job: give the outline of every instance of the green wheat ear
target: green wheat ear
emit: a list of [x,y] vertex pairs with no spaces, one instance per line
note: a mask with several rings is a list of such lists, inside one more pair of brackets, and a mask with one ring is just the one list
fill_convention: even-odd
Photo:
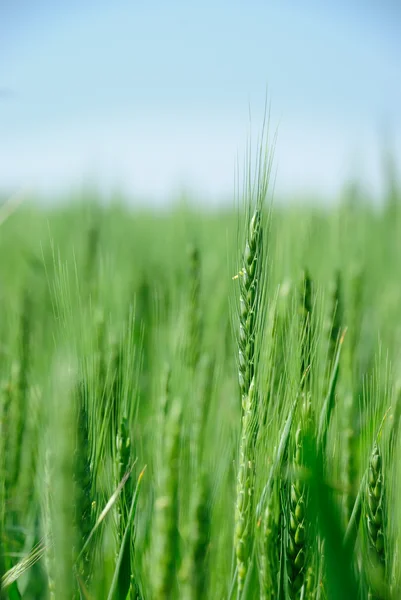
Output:
[[183,584],[183,598],[190,600],[201,600],[207,597],[209,590],[209,548],[211,541],[210,537],[211,515],[211,508],[210,475],[205,470],[199,477],[198,481],[194,482],[194,489],[191,515],[189,552],[184,562],[180,578]]
[[369,543],[375,555],[383,566],[385,565],[385,535],[384,514],[385,510],[384,501],[384,483],[381,452],[377,443],[375,443],[369,462],[369,466],[367,484],[367,511],[366,520]]
[[[75,511],[74,519],[76,530],[76,538],[77,542],[76,555],[81,554],[81,550],[85,543],[95,523],[93,507],[93,476],[91,460],[91,439],[89,433],[90,428],[88,410],[86,405],[87,401],[85,394],[85,386],[81,382],[76,392],[77,415],[76,438],[73,460],[73,474],[75,498],[74,512]],[[85,583],[88,583],[92,574],[92,557],[90,552],[86,551],[82,555],[80,563],[80,573]]]
[[300,342],[301,350],[301,364],[300,377],[302,388],[307,391],[310,391],[311,381],[312,342],[312,325],[311,318],[312,314],[313,290],[313,286],[311,276],[306,268],[301,274],[300,295],[300,310],[301,332],[301,338]]
[[238,341],[239,347],[239,382],[241,397],[243,401],[248,393],[255,369],[255,331],[260,267],[262,239],[261,217],[260,210],[257,208],[251,220],[243,258],[243,267],[239,278],[240,284],[240,311],[239,315],[240,323],[240,328]]
[[331,371],[335,358],[337,347],[340,337],[344,319],[343,315],[344,309],[343,304],[342,279],[341,272],[338,270],[335,275],[334,283],[332,283],[331,296],[331,309],[328,336],[328,341],[329,343],[328,350],[327,379],[329,380]]
[[237,495],[235,515],[235,525],[234,544],[237,562],[237,578],[238,594],[242,594],[248,569],[252,537],[253,517],[253,510],[255,446],[257,421],[257,393],[255,387],[255,333],[258,305],[260,301],[260,280],[262,256],[262,237],[261,212],[257,207],[250,222],[245,248],[242,273],[240,277],[240,329],[238,342],[239,346],[239,384],[242,402],[242,421],[237,479]]
[[176,589],[179,544],[178,521],[179,514],[178,493],[180,449],[182,414],[181,402],[177,399],[172,403],[166,424],[164,446],[165,450],[163,468],[161,479],[160,493],[155,504],[156,517],[155,526],[155,565],[154,598],[173,599]]
[[304,584],[308,560],[308,550],[310,543],[308,536],[310,527],[308,517],[308,490],[303,480],[296,475],[303,468],[303,449],[302,440],[306,435],[311,436],[313,432],[312,409],[311,402],[309,398],[306,398],[302,408],[301,421],[296,432],[295,441],[295,451],[293,461],[295,471],[295,475],[291,482],[288,505],[289,509],[287,555],[288,590],[291,598],[296,600]]
[[[115,487],[117,487],[129,470],[131,461],[131,441],[128,428],[128,422],[126,418],[122,418],[118,432],[116,442],[115,477]],[[129,525],[129,514],[132,498],[132,474],[121,492],[116,504],[116,518],[118,549],[116,561],[118,563],[118,554],[121,548],[126,530]],[[135,583],[132,567],[131,553],[132,535],[131,528],[127,533],[127,539],[122,557],[121,567],[119,571],[118,583],[119,597],[125,598],[130,590],[130,588],[134,589]]]
[[261,528],[260,557],[259,577],[260,587],[260,600],[273,600],[278,597],[279,583],[282,518],[280,507],[279,492],[279,483],[276,479],[271,493],[268,499],[264,513],[260,524]]

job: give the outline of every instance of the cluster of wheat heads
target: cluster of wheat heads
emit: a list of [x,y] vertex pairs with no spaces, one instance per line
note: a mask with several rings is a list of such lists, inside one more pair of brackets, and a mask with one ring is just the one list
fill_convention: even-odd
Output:
[[[120,207],[109,209],[93,206],[88,213],[71,208],[44,216],[41,211],[17,214],[5,224],[0,244],[5,256],[29,218],[34,233],[0,270],[6,284],[1,296],[4,317],[0,322],[1,363],[0,558],[3,598],[50,599],[257,598],[265,599],[399,598],[400,590],[398,472],[400,393],[395,380],[399,333],[395,325],[399,295],[396,266],[400,240],[392,212],[392,230],[387,215],[344,206],[331,213],[269,208],[267,201],[271,162],[263,146],[254,171],[247,170],[244,189],[245,209],[236,214],[198,216],[184,210],[164,217],[134,216]],[[369,261],[359,265],[361,242],[370,244]],[[76,231],[71,251],[71,225]]]

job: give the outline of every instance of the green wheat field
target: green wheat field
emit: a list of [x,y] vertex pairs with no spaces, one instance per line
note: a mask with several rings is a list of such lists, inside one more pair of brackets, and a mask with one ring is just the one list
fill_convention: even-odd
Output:
[[401,194],[393,183],[381,205],[374,205],[350,189],[332,207],[275,203],[269,182],[270,164],[263,150],[254,169],[247,169],[231,206],[213,212],[181,204],[159,212],[131,208],[117,201],[104,205],[93,196],[45,208],[36,202],[25,203],[0,225],[0,427],[0,540],[1,598],[69,600],[258,599],[401,599],[401,436]]

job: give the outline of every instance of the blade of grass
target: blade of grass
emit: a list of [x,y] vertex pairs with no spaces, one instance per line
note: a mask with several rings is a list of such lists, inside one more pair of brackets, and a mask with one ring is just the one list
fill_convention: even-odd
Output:
[[325,448],[326,444],[329,425],[332,412],[334,408],[336,387],[338,376],[341,351],[346,332],[346,328],[342,334],[338,346],[335,361],[333,367],[328,390],[322,409],[320,416],[318,434],[318,447]]

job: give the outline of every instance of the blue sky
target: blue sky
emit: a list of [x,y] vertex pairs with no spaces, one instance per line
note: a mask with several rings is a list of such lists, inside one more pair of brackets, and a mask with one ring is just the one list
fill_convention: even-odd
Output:
[[401,167],[401,3],[394,2],[338,1],[329,8],[319,1],[206,1],[201,2],[155,1],[85,2],[56,3],[47,1],[15,0],[10,6],[0,5],[0,188],[11,191],[28,184],[47,194],[69,189],[89,179],[105,190],[119,186],[138,198],[163,200],[185,187],[208,199],[232,196],[236,156],[243,157],[249,130],[256,137],[261,127],[266,91],[271,105],[271,132],[278,131],[275,159],[277,194],[315,193],[331,198],[350,177],[359,177],[372,192],[381,191],[381,151],[385,132]]

